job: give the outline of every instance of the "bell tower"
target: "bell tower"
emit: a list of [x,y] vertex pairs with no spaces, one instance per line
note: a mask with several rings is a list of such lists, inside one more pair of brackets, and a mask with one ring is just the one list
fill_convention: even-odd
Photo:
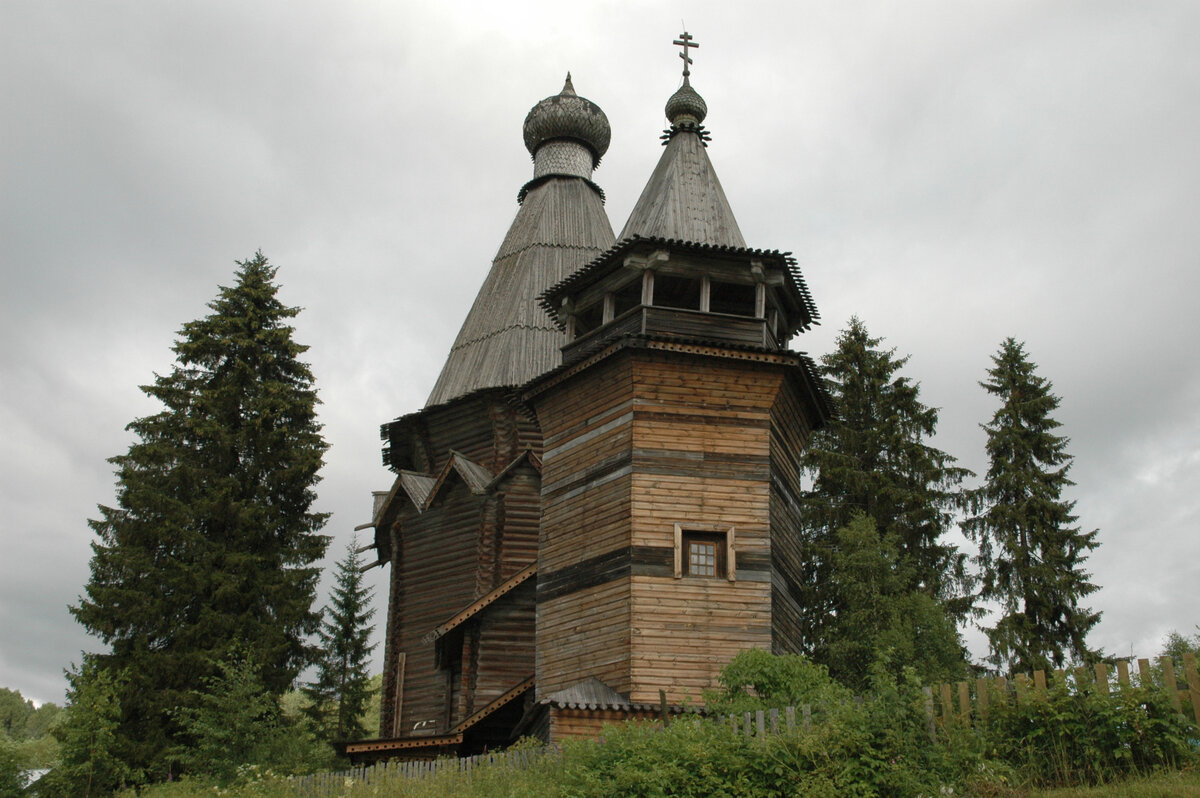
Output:
[[808,357],[787,347],[791,338],[816,323],[817,313],[795,261],[786,253],[748,248],[707,153],[706,103],[690,84],[690,49],[698,47],[686,33],[675,43],[683,47],[683,83],[666,104],[665,150],[614,247],[541,294],[542,305],[566,335],[561,367],[528,383],[522,396],[535,410],[544,440],[537,584],[536,679],[538,700],[551,707],[551,727],[566,722],[572,691],[604,694],[612,706],[656,705],[662,689],[671,702],[696,701],[734,654],[745,648],[797,651],[800,643],[797,620],[799,455],[811,433],[828,417],[829,407]]

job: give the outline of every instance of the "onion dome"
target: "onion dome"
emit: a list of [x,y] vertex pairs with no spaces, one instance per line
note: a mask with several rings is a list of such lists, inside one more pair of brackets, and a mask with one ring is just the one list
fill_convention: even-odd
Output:
[[539,101],[530,111],[525,120],[523,129],[525,146],[533,156],[544,142],[557,139],[570,139],[584,144],[592,154],[594,168],[608,149],[611,136],[611,129],[606,116],[599,106],[576,94],[568,72],[562,92]]
[[665,107],[665,115],[673,126],[699,125],[707,115],[707,105],[703,98],[691,87],[689,78],[685,75],[683,84],[669,99]]

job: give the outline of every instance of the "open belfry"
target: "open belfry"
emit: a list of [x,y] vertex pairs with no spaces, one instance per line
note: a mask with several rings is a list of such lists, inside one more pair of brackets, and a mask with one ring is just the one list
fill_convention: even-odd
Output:
[[619,236],[614,236],[593,173],[609,145],[610,127],[600,107],[576,94],[569,74],[561,92],[536,104],[525,119],[524,140],[534,160],[534,177],[520,189],[517,213],[424,408],[382,425],[385,464],[397,475],[389,492],[377,493],[371,526],[380,564],[390,567],[380,738],[347,744],[346,753],[357,760],[476,753],[528,735],[552,741],[598,733],[604,723],[694,707],[731,657],[744,648],[799,651],[799,453],[831,411],[809,358],[788,348],[789,341],[817,321],[817,313],[794,260],[786,253],[748,248],[707,154],[706,103],[690,84],[693,40],[686,32],[674,43],[682,48],[683,84],[667,101],[663,154]]

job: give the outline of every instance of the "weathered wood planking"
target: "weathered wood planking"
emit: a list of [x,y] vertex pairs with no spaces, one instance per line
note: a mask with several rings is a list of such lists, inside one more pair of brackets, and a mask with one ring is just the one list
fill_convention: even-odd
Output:
[[[425,510],[399,498],[389,600],[382,733],[406,735],[442,732],[524,679],[533,671],[534,619],[532,585],[519,595],[496,602],[440,643],[443,654],[439,662],[435,645],[423,638],[463,607],[536,561],[540,520],[540,476],[533,460],[521,459],[525,451],[541,452],[540,432],[531,416],[511,403],[508,392],[498,391],[473,396],[402,420],[418,459],[431,469],[443,469],[452,448],[494,474],[504,473],[484,496],[473,492],[462,479],[451,477]],[[406,661],[401,686],[396,664],[401,653]],[[396,705],[402,708],[400,718],[394,715]]]
[[[717,525],[736,529],[736,555],[766,565],[772,556],[772,465],[776,461],[793,472],[777,478],[794,485],[795,458],[775,451],[807,436],[774,429],[799,409],[798,401],[779,403],[780,394],[790,391],[786,366],[749,360],[627,349],[596,363],[534,398],[546,441],[543,472],[543,524],[538,577],[547,594],[538,607],[538,693],[542,696],[593,676],[637,702],[654,702],[662,689],[672,702],[697,699],[733,655],[747,647],[770,648],[779,635],[773,628],[771,574],[756,579],[677,579],[672,575],[635,575],[612,557],[623,551],[673,547],[675,524]],[[616,565],[609,582],[562,594],[573,563],[610,561]]]

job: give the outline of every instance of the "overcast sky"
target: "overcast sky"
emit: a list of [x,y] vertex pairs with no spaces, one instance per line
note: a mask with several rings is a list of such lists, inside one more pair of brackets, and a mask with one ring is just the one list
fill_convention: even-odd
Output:
[[261,249],[279,268],[282,301],[305,308],[295,323],[320,391],[328,450],[317,509],[332,512],[330,562],[342,557],[354,526],[370,519],[370,491],[391,485],[380,458],[379,424],[422,406],[533,172],[520,130],[530,106],[559,90],[569,69],[578,92],[603,107],[612,124],[612,145],[597,173],[614,229],[619,231],[659,156],[664,102],[679,84],[681,15],[698,42],[692,83],[709,103],[710,154],[749,246],[795,253],[824,321],[795,344],[817,357],[826,352],[853,313],[910,360],[905,370],[942,414],[937,444],[981,475],[986,469],[982,429],[996,407],[978,385],[1003,337],[1018,337],[1063,400],[1058,417],[1070,439],[1079,524],[1100,533],[1089,567],[1101,588],[1090,604],[1105,613],[1090,642],[1116,654],[1155,655],[1169,629],[1192,633],[1200,618],[1200,320],[1200,4],[1193,2],[804,2],[302,2],[121,2],[6,0],[0,7],[0,535],[0,683],[38,700],[63,700],[63,669],[97,647],[66,612],[86,583],[96,505],[115,501],[111,458],[132,443],[125,424],[158,408],[137,389],[170,369],[176,332],[232,281],[234,262]]

